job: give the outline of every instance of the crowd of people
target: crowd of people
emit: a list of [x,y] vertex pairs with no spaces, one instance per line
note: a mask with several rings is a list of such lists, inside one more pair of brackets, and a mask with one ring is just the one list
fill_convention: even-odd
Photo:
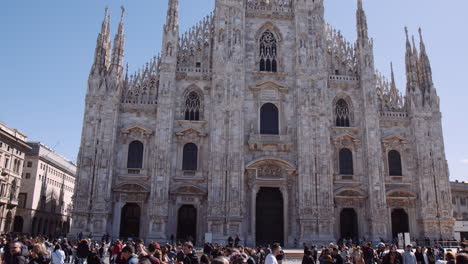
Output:
[[[197,251],[191,242],[160,244],[156,242],[145,243],[140,239],[126,241],[118,240],[111,242],[105,236],[100,242],[84,239],[71,241],[65,238],[61,239],[51,240],[41,237],[0,237],[0,251],[2,264],[119,264],[281,264],[285,259],[285,254],[280,245],[276,243],[265,247],[248,248],[241,245],[238,236],[235,240],[230,237],[225,245],[206,243],[203,248]],[[399,250],[395,245],[380,243],[374,249],[369,241],[358,245],[342,242],[338,244],[333,243],[320,247],[304,244],[304,253],[301,264],[446,264],[468,264],[468,243],[462,243],[458,249],[446,249],[439,245],[428,247],[415,247],[408,245],[404,250]]]

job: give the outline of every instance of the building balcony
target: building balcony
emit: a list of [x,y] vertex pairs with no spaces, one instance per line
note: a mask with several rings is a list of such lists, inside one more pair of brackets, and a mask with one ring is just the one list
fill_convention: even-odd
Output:
[[251,134],[248,141],[249,149],[252,151],[275,152],[290,152],[292,144],[291,137],[288,135],[280,135],[258,134]]

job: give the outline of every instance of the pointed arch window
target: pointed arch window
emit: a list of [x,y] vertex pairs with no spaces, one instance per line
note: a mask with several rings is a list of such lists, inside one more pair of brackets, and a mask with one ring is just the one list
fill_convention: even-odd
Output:
[[141,169],[143,164],[143,158],[144,144],[139,141],[134,141],[129,144],[128,157],[127,164],[127,168],[134,169]]
[[339,99],[341,100],[338,100],[335,106],[336,126],[339,127],[350,127],[350,112],[348,104],[344,99]]
[[279,133],[279,113],[278,109],[274,104],[270,103],[266,103],[261,107],[260,112],[260,134],[278,135]]
[[393,150],[388,153],[389,176],[402,176],[402,165],[401,156],[399,152],[395,150]]
[[339,155],[339,170],[341,175],[352,175],[354,174],[353,161],[353,155],[351,150],[346,148],[344,148],[340,150]]
[[187,95],[185,102],[185,112],[184,110],[185,116],[185,120],[192,121],[199,121],[200,119],[201,105],[201,100],[199,94],[193,91]]
[[274,35],[270,30],[266,30],[262,35],[260,39],[259,52],[260,57],[259,60],[259,65],[260,71],[273,72],[277,72],[277,41]]
[[182,170],[189,171],[196,171],[198,166],[197,167],[198,159],[198,148],[196,144],[192,143],[188,143],[184,145],[183,151],[183,155]]

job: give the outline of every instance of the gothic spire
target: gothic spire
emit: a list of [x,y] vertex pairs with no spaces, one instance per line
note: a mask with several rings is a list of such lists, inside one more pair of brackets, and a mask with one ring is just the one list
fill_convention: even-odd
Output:
[[122,5],[121,10],[122,10],[120,22],[118,27],[118,31],[114,39],[114,45],[113,49],[112,60],[111,71],[114,73],[118,73],[123,74],[124,58],[125,37],[124,28],[124,19],[125,9]]
[[390,67],[391,65],[391,90],[397,90],[396,85],[394,73],[393,65],[392,61]]
[[178,32],[179,24],[179,19],[178,15],[179,11],[179,0],[168,0],[168,4],[167,19],[165,27],[166,34],[168,31]]
[[357,0],[357,6],[358,6],[356,14],[357,20],[357,27],[358,39],[364,41],[368,40],[368,31],[367,20],[365,12],[363,8],[363,5],[362,0]]
[[106,8],[104,17],[101,28],[101,32],[98,34],[96,46],[95,51],[95,56],[93,65],[92,69],[93,73],[95,71],[100,72],[105,69],[106,71],[109,67],[110,63],[111,52],[110,31],[110,17],[107,6]]
[[421,81],[422,87],[426,92],[430,92],[430,90],[433,86],[431,65],[427,54],[425,44],[422,35],[422,31],[420,27],[419,29],[420,43],[420,59]]
[[418,86],[419,81],[418,72],[418,52],[415,46],[414,41],[414,36],[412,39],[413,44],[411,44],[408,33],[408,30],[406,26],[405,28],[406,40],[406,65],[407,87],[407,93],[411,93],[411,92],[415,91]]

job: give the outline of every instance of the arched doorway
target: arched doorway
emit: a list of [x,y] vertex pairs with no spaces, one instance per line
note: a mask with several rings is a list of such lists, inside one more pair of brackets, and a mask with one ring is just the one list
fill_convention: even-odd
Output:
[[178,212],[177,233],[177,240],[184,241],[190,241],[195,243],[196,239],[197,215],[197,210],[194,205],[184,205],[179,208]]
[[284,207],[282,194],[279,188],[272,188],[262,187],[257,194],[256,201],[256,241],[257,245],[270,245],[274,243],[284,244],[284,213],[283,209]]
[[358,228],[358,219],[356,211],[352,208],[345,208],[341,211],[340,216],[340,234],[341,238],[347,238],[345,239],[352,238],[355,242],[358,237],[359,237]]
[[405,211],[404,209],[394,209],[392,212],[391,216],[392,224],[392,232],[393,238],[397,237],[399,233],[405,233],[410,231],[409,228],[409,219],[408,215]]
[[20,216],[15,216],[14,221],[14,223],[13,232],[20,233],[24,232],[23,231],[23,227],[24,221],[22,217]]
[[125,238],[138,238],[140,233],[140,224],[141,210],[139,205],[135,203],[128,203],[122,208],[121,212],[120,235],[120,237]]

